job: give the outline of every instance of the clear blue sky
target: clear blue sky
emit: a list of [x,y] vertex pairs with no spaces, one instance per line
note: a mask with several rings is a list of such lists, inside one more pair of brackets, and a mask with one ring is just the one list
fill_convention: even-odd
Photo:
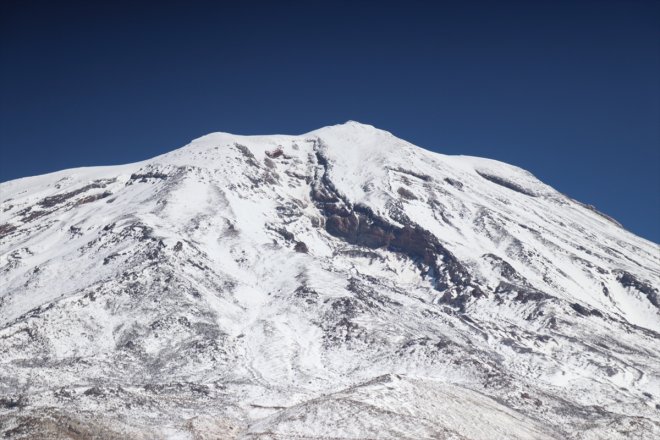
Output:
[[125,163],[145,159],[183,145],[191,139],[215,130],[242,134],[299,133],[351,119],[375,125],[423,147],[444,153],[486,156],[521,166],[552,186],[615,217],[635,233],[660,243],[660,1],[618,1],[358,2],[322,1],[292,2],[159,2],[121,1],[49,2],[6,0],[0,4],[0,181],[78,166]]

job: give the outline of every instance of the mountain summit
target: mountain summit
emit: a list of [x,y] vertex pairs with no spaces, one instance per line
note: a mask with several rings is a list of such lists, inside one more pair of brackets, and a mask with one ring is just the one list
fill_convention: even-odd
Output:
[[350,122],[297,136],[241,136],[224,133],[209,134],[177,150],[136,164],[76,169],[0,183],[0,434],[8,438],[345,439],[657,439],[660,433],[660,248],[630,233],[612,219],[560,193],[520,168],[488,159],[432,153],[371,126]]

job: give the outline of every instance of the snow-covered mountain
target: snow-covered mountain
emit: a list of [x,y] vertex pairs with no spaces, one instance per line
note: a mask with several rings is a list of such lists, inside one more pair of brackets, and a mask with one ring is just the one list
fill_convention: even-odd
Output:
[[629,233],[611,218],[552,189],[524,170],[497,161],[431,153],[373,127],[351,122],[296,136],[242,136],[212,133],[168,154],[130,165],[74,169],[0,184],[0,434],[7,438],[356,439],[660,439],[660,246]]

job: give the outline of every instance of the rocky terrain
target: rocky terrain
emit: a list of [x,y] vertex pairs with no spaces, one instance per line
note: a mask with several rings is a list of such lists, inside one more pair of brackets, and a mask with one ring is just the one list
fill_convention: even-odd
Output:
[[431,153],[368,125],[351,122],[296,136],[244,136],[212,133],[168,154],[130,165],[74,169],[0,183],[0,437],[16,439],[470,439],[660,439],[660,246],[629,233],[609,217],[554,190],[519,168],[487,159]]

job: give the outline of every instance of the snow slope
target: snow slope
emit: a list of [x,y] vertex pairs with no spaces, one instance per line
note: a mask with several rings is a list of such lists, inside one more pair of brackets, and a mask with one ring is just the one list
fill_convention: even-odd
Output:
[[366,439],[370,438],[525,439],[659,438],[660,434],[660,254],[658,245],[629,233],[612,219],[552,189],[522,169],[488,159],[431,153],[368,125],[350,122],[297,136],[240,136],[216,132],[154,159],[123,166],[76,169],[0,183],[0,432],[11,438],[117,438]]

